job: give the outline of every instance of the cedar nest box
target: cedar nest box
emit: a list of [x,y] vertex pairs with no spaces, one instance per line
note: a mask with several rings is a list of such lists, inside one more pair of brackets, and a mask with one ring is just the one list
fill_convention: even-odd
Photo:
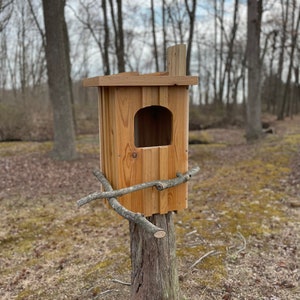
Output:
[[[189,85],[198,84],[198,76],[185,76],[185,49],[175,55],[169,54],[173,47],[168,50],[168,72],[147,74],[141,75],[136,72],[127,72],[113,75],[88,78],[84,80],[84,87],[98,87],[99,109],[100,161],[100,168],[115,190],[150,181],[175,178],[177,173],[184,173],[188,171],[188,133]],[[137,191],[123,196],[117,199],[124,207],[134,212],[138,212],[146,216],[150,216],[154,214],[163,214],[173,211],[181,210],[187,207],[187,198],[188,194],[187,183],[182,184],[159,192],[155,187]],[[184,60],[184,64],[181,69],[180,60]]]

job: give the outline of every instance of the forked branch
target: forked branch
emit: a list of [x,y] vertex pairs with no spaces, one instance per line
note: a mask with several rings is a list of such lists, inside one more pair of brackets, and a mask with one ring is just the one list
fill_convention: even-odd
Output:
[[146,231],[152,234],[157,238],[162,238],[167,234],[163,229],[156,226],[150,222],[140,213],[135,213],[127,209],[119,203],[116,197],[120,196],[136,191],[150,187],[156,187],[160,191],[172,187],[176,186],[189,180],[191,176],[197,173],[201,169],[198,167],[192,169],[184,174],[177,174],[177,177],[169,180],[159,180],[141,184],[117,190],[113,190],[112,186],[103,173],[96,169],[93,173],[102,184],[104,188],[105,192],[97,192],[89,195],[77,201],[79,207],[83,205],[88,203],[93,200],[107,198],[110,205],[117,213],[128,220],[133,222],[139,225]]
[[176,177],[172,179],[166,180],[157,180],[139,184],[129,187],[116,190],[111,189],[104,192],[96,192],[88,195],[77,201],[77,204],[79,207],[97,199],[108,199],[112,197],[119,197],[127,194],[133,192],[152,187],[154,187],[158,190],[161,191],[165,189],[173,187],[188,181],[192,176],[199,172],[200,168],[196,167],[190,170],[184,174],[178,173]]

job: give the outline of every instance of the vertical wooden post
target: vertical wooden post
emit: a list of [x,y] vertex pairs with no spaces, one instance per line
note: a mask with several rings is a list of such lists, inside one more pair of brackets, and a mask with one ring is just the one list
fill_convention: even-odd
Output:
[[154,300],[175,300],[179,299],[179,286],[177,270],[176,255],[176,245],[175,230],[173,218],[173,212],[168,212],[170,213],[161,215],[157,214],[147,218],[151,222],[155,224],[166,231],[166,236],[161,239],[155,239],[152,234],[147,233],[133,222],[130,222],[131,252],[132,269],[131,282],[131,299]]
[[[133,222],[130,222],[131,254],[132,269],[131,284],[131,299],[154,300],[175,300],[179,299],[179,285],[177,269],[176,254],[176,245],[175,230],[173,216],[173,211],[166,214],[157,214],[147,218],[152,223],[162,228],[166,231],[166,236],[162,239],[156,239],[147,233]],[[178,75],[186,75],[186,49],[185,45],[178,45],[168,48],[168,53],[167,63],[169,75],[175,76]]]

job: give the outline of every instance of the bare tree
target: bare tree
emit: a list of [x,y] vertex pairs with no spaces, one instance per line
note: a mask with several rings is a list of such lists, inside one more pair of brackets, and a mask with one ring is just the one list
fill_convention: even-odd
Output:
[[218,34],[217,9],[217,0],[214,0],[214,23],[214,63],[213,78],[214,96],[214,102],[217,102],[218,97],[217,86],[217,79],[218,61],[218,47]]
[[[289,10],[290,4],[289,0],[284,1],[282,0],[280,1],[281,5],[281,17],[282,25],[280,35],[281,35],[280,42],[280,50],[278,66],[277,75],[277,82],[282,81],[284,62],[284,58],[286,49],[287,35],[287,30],[289,15]],[[280,113],[280,109],[282,105],[283,93],[282,85],[278,86],[280,87],[275,87],[276,91],[277,116],[279,118]]]
[[194,30],[195,19],[196,11],[196,7],[197,2],[196,0],[192,0],[191,7],[190,6],[188,2],[188,0],[185,0],[185,4],[187,12],[188,12],[189,20],[189,33],[187,51],[187,73],[189,76],[190,72],[191,59],[192,47]]
[[248,0],[247,13],[247,52],[246,56],[247,58],[248,80],[248,93],[246,109],[247,114],[246,137],[248,141],[256,140],[260,138],[262,133],[261,116],[261,110],[260,81],[261,75],[260,52],[260,36],[261,26],[262,4],[262,0]]
[[224,47],[224,37],[225,33],[224,24],[224,1],[226,0],[220,0],[220,6],[218,10],[220,14],[217,14],[217,17],[220,23],[220,33],[219,60],[219,64],[218,68],[219,74],[218,73],[219,80],[218,78],[219,86],[218,97],[217,99],[219,104],[223,104],[224,81],[222,79],[223,75],[224,63],[224,55],[223,51]]
[[108,22],[107,9],[106,0],[102,0],[102,8],[104,20],[104,41],[103,58],[104,74],[109,76],[110,72],[109,53],[109,41],[110,43],[109,36],[109,26]]
[[[122,0],[116,0],[117,9],[117,13],[115,13],[115,10],[113,0],[109,0],[111,9],[111,17],[113,25],[115,42],[115,53],[117,58],[118,72],[124,72],[125,70],[125,62],[124,35],[123,25],[122,4]],[[117,20],[116,18],[117,15]]]
[[151,0],[151,19],[152,29],[153,45],[155,64],[155,68],[157,73],[159,70],[158,54],[157,43],[156,34],[155,21],[155,17],[154,2],[155,1]]
[[[292,19],[291,40],[291,49],[289,57],[290,62],[289,63],[288,72],[286,81],[284,89],[283,98],[282,98],[280,107],[278,115],[278,120],[283,120],[285,116],[285,110],[288,103],[288,93],[290,89],[292,72],[294,61],[294,55],[297,44],[297,38],[299,33],[300,13],[300,9],[298,6],[298,13],[297,17],[296,24],[294,24],[295,17],[295,13],[297,10],[296,2],[297,1],[293,0]],[[288,106],[287,109],[287,114],[288,114],[290,110]]]
[[53,108],[54,126],[54,141],[53,154],[55,158],[59,159],[68,160],[76,158],[75,135],[72,107],[72,93],[70,90],[70,69],[69,46],[67,30],[64,13],[65,1],[57,0],[50,1],[43,0],[43,7],[46,36],[46,55],[48,75],[48,80],[50,96]]
[[225,83],[225,77],[227,74],[227,84],[226,103],[228,107],[230,100],[230,91],[232,83],[232,81],[231,76],[234,52],[235,40],[238,27],[238,22],[237,18],[239,6],[239,0],[235,0],[234,5],[233,24],[231,29],[229,41],[227,42],[228,46],[228,50],[225,63],[225,68],[222,83],[223,87]]
[[[105,27],[99,18],[99,14],[95,14],[95,12],[101,9],[96,2],[90,2],[86,3],[85,1],[80,1],[79,9],[76,9],[71,6],[68,7],[73,11],[76,18],[83,26],[83,30],[88,32],[96,44],[99,50],[102,61],[103,69],[103,73],[110,72],[110,63],[107,57],[109,49],[105,49],[103,38],[108,42],[107,32],[102,31],[108,30],[108,26]],[[101,1],[102,7],[102,11],[106,11],[106,6],[104,9]],[[106,28],[105,30],[102,28]]]
[[167,6],[168,18],[168,22],[170,23],[172,30],[172,38],[170,38],[171,41],[176,44],[183,44],[184,42],[184,34],[185,30],[184,25],[187,24],[186,16],[187,12],[186,9],[182,9],[185,7],[180,3],[181,2],[177,0],[165,5]]
[[162,56],[163,62],[163,67],[164,71],[166,69],[167,53],[167,37],[166,20],[166,13],[167,15],[166,9],[166,5],[165,0],[162,0],[162,26],[163,44],[163,58]]
[[5,28],[11,17],[13,10],[13,0],[0,0],[0,32],[2,32],[4,28]]

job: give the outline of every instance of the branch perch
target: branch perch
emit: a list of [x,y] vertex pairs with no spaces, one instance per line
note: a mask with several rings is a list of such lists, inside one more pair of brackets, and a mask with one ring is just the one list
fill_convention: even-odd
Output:
[[[141,214],[130,211],[120,204],[116,198],[112,197],[107,199],[110,205],[118,214],[131,221],[139,225],[145,230],[150,233],[151,233],[157,238],[161,238],[165,237],[166,233],[163,229],[156,226],[149,221]],[[104,175],[104,174],[99,171],[100,170],[95,170],[93,173],[102,184],[105,190],[108,191],[113,191],[113,189],[111,185]]]
[[174,187],[178,185],[186,182],[194,175],[199,172],[200,168],[196,167],[183,174],[177,172],[177,177],[167,180],[157,180],[139,184],[129,187],[116,190],[111,189],[104,192],[97,192],[87,195],[89,196],[84,197],[77,201],[77,205],[80,207],[94,200],[99,199],[108,199],[114,197],[119,197],[127,194],[133,192],[152,187],[154,187],[158,190],[161,191],[168,188]]
[[89,195],[76,202],[79,207],[83,205],[88,203],[93,200],[107,198],[110,205],[118,214],[127,219],[139,225],[146,231],[152,234],[157,238],[161,238],[165,237],[166,233],[163,229],[156,226],[150,222],[140,213],[135,213],[127,209],[119,203],[116,197],[120,196],[136,191],[150,187],[156,187],[160,191],[172,187],[176,186],[187,181],[195,174],[201,169],[198,167],[197,166],[184,174],[178,173],[176,178],[168,180],[158,180],[140,184],[126,188],[121,189],[117,190],[113,190],[112,186],[103,173],[98,170],[96,170],[93,172],[96,177],[102,184],[104,188],[105,192],[97,192]]

